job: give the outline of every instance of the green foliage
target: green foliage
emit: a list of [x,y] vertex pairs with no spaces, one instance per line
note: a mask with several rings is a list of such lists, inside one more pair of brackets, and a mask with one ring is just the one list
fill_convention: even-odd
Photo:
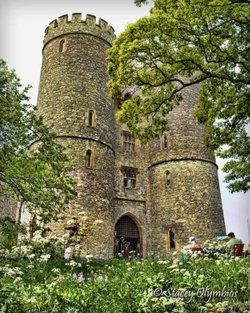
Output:
[[22,226],[14,221],[8,217],[4,218],[1,218],[0,221],[0,249],[9,249],[13,246],[16,245],[17,241],[18,233],[22,230]]
[[[139,19],[136,23],[128,25],[126,29],[115,41],[113,46],[109,51],[109,58],[108,71],[110,78],[108,85],[112,98],[119,98],[122,92],[128,90],[133,94],[132,98],[123,102],[122,108],[117,115],[119,121],[126,123],[131,131],[143,142],[158,136],[167,128],[166,116],[182,99],[182,91],[192,85],[199,85],[201,89],[200,97],[196,113],[198,120],[206,125],[208,131],[207,142],[210,147],[217,150],[218,155],[223,158],[228,158],[233,161],[228,162],[224,169],[228,173],[226,180],[229,184],[230,192],[241,191],[246,192],[250,187],[250,139],[246,132],[246,126],[250,121],[249,87],[250,79],[249,39],[250,5],[248,0],[192,0],[154,0],[154,5],[149,16]],[[138,6],[146,1],[136,0]]]
[[148,4],[148,1],[146,0],[134,0],[134,2],[137,6],[141,6],[141,4]]
[[[192,259],[184,264],[181,259],[176,258],[172,260],[120,260],[116,259],[110,260],[75,260],[67,261],[60,259],[36,259],[32,261],[26,261],[22,259],[14,261],[8,260],[2,261],[0,272],[0,311],[5,312],[19,313],[34,312],[44,312],[61,313],[72,312],[85,313],[90,312],[103,313],[107,312],[124,313],[161,313],[165,312],[188,313],[213,312],[217,309],[226,305],[243,303],[249,299],[247,290],[248,282],[247,271],[250,264],[250,258],[226,258],[210,259],[201,257]],[[232,291],[231,296],[218,296],[207,293],[214,291],[223,291]],[[172,290],[189,292],[189,296],[173,295]],[[166,291],[165,297],[162,291]],[[169,289],[171,295],[167,294]]]
[[0,59],[0,164],[0,196],[12,197],[24,203],[27,208],[39,208],[39,213],[41,217],[45,222],[56,216],[67,204],[74,194],[73,187],[73,180],[66,175],[69,168],[67,157],[64,152],[64,148],[56,142],[56,136],[43,123],[42,119],[36,116],[36,112],[32,105],[26,103],[29,99],[27,96],[28,86],[21,91],[21,84],[19,79],[14,71],[9,71],[4,61]]

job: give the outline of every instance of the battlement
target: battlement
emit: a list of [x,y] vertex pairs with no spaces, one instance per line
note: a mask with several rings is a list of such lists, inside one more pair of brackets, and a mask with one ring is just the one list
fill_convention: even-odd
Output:
[[86,19],[82,20],[82,13],[72,13],[71,21],[69,19],[67,14],[62,16],[57,19],[53,20],[45,30],[44,45],[49,41],[55,37],[60,36],[64,34],[71,33],[88,33],[103,39],[109,43],[112,44],[115,37],[115,33],[113,27],[109,25],[106,21],[100,18],[97,24],[96,21],[96,16],[88,14],[86,15]]

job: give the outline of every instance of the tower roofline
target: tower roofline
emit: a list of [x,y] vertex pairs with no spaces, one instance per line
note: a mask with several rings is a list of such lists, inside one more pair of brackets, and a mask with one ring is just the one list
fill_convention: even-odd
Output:
[[45,30],[44,45],[52,39],[59,36],[69,33],[83,33],[93,35],[102,39],[109,43],[111,45],[116,36],[115,37],[115,32],[112,26],[110,25],[104,20],[100,18],[96,24],[96,16],[89,14],[86,15],[86,19],[82,20],[82,13],[73,13],[70,21],[67,14],[63,15],[49,23],[49,26]]

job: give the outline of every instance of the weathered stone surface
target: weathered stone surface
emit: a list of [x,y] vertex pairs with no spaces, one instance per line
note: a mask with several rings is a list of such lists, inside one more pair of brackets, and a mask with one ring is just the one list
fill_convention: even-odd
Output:
[[19,210],[18,209],[18,202],[10,193],[9,197],[8,195],[4,195],[0,197],[0,218],[8,217],[12,219],[12,220],[16,220],[18,217]]
[[[91,254],[98,257],[113,257],[115,225],[122,216],[128,215],[138,227],[141,250],[144,257],[153,254],[164,255],[170,251],[168,234],[170,230],[174,232],[176,248],[181,248],[190,235],[195,235],[200,240],[211,238],[224,233],[225,229],[216,166],[213,153],[206,148],[204,140],[205,129],[194,120],[193,113],[199,91],[197,87],[188,89],[183,95],[183,103],[169,114],[168,118],[170,129],[166,134],[166,145],[163,144],[163,137],[142,146],[136,138],[134,151],[125,151],[123,140],[124,132],[128,129],[123,125],[119,125],[115,122],[114,115],[117,106],[109,99],[106,87],[107,78],[106,71],[106,50],[110,47],[114,34],[112,28],[103,20],[96,26],[94,18],[90,16],[83,23],[79,14],[75,14],[70,22],[66,16],[61,17],[57,22],[53,21],[46,30],[44,43],[42,68],[38,100],[38,113],[44,116],[45,122],[53,126],[60,140],[67,148],[73,167],[71,174],[77,181],[77,189],[78,195],[72,202],[65,219],[51,225],[52,232],[62,235],[66,232],[67,222],[74,217],[78,224],[86,230],[78,239],[81,244],[80,255]],[[124,188],[124,168],[133,168],[136,173],[136,182],[134,188]],[[91,166],[86,168],[86,153],[88,149],[92,151]],[[93,113],[94,119],[92,126],[88,125],[88,116],[90,109]],[[60,44],[63,44],[63,51],[59,52]]]

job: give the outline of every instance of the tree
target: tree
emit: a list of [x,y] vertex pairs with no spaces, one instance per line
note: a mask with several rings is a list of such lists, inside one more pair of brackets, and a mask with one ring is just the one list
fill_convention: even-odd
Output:
[[10,71],[4,61],[0,59],[0,197],[11,197],[26,205],[30,210],[37,209],[42,220],[46,222],[56,217],[57,213],[64,209],[74,194],[74,184],[71,178],[66,175],[69,167],[68,160],[63,147],[56,142],[56,136],[43,123],[42,119],[36,116],[36,112],[33,106],[27,103],[29,99],[27,95],[28,87],[21,90],[20,80],[17,76],[14,70]]
[[[167,129],[166,116],[181,100],[181,91],[191,85],[200,84],[201,88],[200,96],[195,115],[201,123],[205,123],[207,130],[207,145],[215,150],[218,156],[229,159],[223,169],[227,174],[226,179],[230,192],[241,191],[246,192],[250,187],[250,138],[246,131],[246,127],[250,120],[250,94],[249,90],[250,76],[249,72],[250,68],[250,0],[155,0],[149,16],[139,19],[136,23],[128,25],[126,29],[115,41],[113,47],[109,50],[108,71],[110,78],[108,85],[112,98],[121,98],[121,92],[127,89],[136,90],[135,96],[123,102],[122,109],[117,115],[119,121],[126,124],[132,132],[143,142],[155,137]],[[148,2],[144,0],[134,0],[137,5]]]

